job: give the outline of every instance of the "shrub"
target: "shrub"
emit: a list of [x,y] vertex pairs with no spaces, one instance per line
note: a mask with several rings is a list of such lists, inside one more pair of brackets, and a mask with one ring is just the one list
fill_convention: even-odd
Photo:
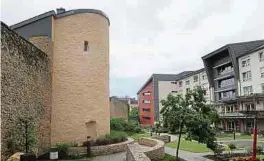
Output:
[[228,143],[228,146],[231,151],[237,148],[236,147],[234,144],[230,143],[229,145]]
[[113,118],[110,120],[110,124],[111,130],[125,131],[128,132],[134,132],[138,133],[141,132],[141,128],[137,125],[137,122],[132,120],[128,121],[127,121],[122,118]]
[[110,121],[110,126],[111,130],[115,130],[124,131],[125,130],[125,126],[126,122],[123,118],[112,118]]
[[68,156],[70,144],[66,143],[56,143],[56,146],[58,150],[58,154],[60,159],[67,158],[68,158]]
[[72,142],[68,145],[71,147],[78,147],[78,143],[76,142]]
[[247,135],[251,136],[251,133],[249,132],[245,132],[240,134],[242,136],[246,136],[244,135],[249,136]]
[[[127,139],[127,134],[125,132],[119,131],[111,131],[111,133],[104,136],[98,138],[98,139],[91,141],[91,146],[98,146],[103,145],[114,144],[126,141]],[[83,146],[87,146],[87,141],[85,142],[83,142]]]
[[257,154],[262,154],[264,152],[263,149],[264,151],[263,147],[259,146],[257,148]]

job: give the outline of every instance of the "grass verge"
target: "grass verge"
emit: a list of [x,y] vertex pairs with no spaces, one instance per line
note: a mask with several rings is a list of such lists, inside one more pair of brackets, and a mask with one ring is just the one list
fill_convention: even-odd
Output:
[[[168,154],[165,154],[164,158],[159,161],[175,161],[176,159],[176,157]],[[180,158],[179,159],[178,161],[186,161]]]
[[[189,152],[198,153],[210,152],[210,149],[207,148],[205,144],[201,144],[194,141],[181,140],[180,146],[180,150],[189,151]],[[174,142],[167,143],[165,146],[172,148],[176,148],[177,146],[177,141],[172,141]]]

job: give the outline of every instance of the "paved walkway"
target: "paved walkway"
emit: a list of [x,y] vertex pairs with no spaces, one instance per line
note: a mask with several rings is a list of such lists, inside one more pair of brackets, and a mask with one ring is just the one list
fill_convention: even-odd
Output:
[[[181,150],[179,150],[179,157],[185,160],[190,161],[213,161],[209,159],[202,157],[205,155],[212,154],[210,153],[194,153]],[[165,147],[165,153],[169,154],[173,156],[176,156],[176,149],[167,147]]]
[[126,152],[120,152],[122,153],[117,153],[109,155],[105,155],[101,156],[93,157],[91,161],[126,161]]

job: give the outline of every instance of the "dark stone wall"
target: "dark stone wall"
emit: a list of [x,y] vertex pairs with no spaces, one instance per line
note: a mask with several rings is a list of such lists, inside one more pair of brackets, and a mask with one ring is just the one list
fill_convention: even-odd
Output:
[[[31,122],[35,124],[37,142],[35,147],[30,147],[31,150],[37,154],[39,154],[50,147],[50,143],[51,103],[51,77],[50,60],[45,53],[17,34],[12,30],[8,28],[5,24],[1,23],[1,141],[2,139],[1,146],[2,151],[1,156],[2,160],[6,160],[6,157],[12,153],[7,148],[10,138],[10,134],[15,132],[15,136],[12,140],[18,141],[23,140],[23,137],[17,129],[21,129],[19,124],[19,119],[32,117]],[[21,149],[22,147],[15,147]]]

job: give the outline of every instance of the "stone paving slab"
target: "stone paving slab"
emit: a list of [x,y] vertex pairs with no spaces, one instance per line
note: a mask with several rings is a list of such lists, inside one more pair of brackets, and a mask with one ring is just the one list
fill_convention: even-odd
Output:
[[[205,155],[212,154],[210,153],[194,153],[185,151],[179,150],[179,157],[188,161],[213,161],[209,159],[202,157]],[[173,156],[176,156],[176,149],[167,147],[165,147],[165,153],[169,154]]]
[[122,153],[118,153],[107,155],[93,157],[91,161],[126,161],[126,152],[120,152]]

